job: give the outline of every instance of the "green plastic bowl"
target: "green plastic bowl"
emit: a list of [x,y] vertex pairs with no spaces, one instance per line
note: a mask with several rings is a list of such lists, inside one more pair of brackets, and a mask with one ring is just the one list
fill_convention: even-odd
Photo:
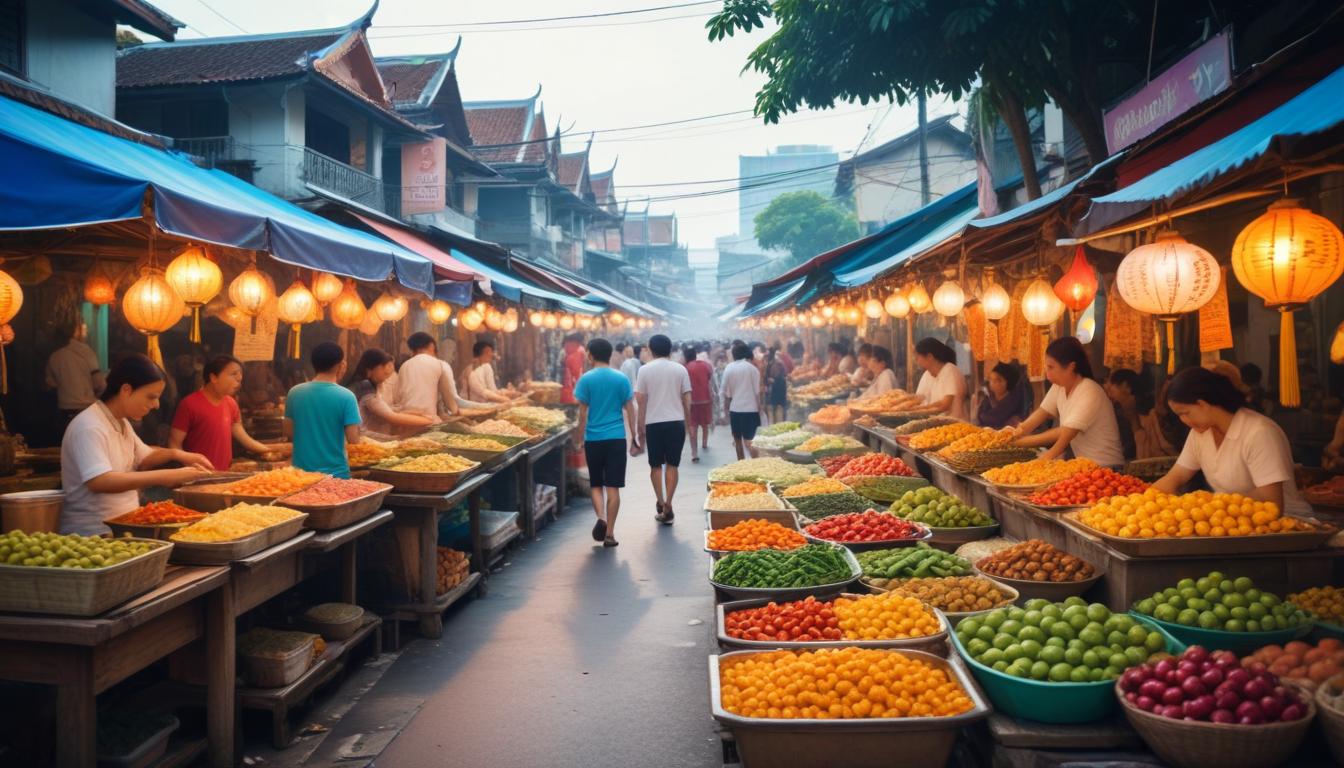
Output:
[[1209,650],[1227,650],[1239,654],[1253,651],[1270,644],[1282,644],[1304,636],[1312,631],[1313,625],[1309,623],[1295,628],[1265,632],[1234,632],[1193,627],[1162,621],[1138,612],[1132,609],[1129,615],[1144,619],[1164,630],[1167,634],[1188,645],[1199,645]]
[[1317,641],[1326,638],[1332,638],[1344,640],[1344,626],[1316,620],[1314,623],[1310,639]]
[[[1063,682],[1044,682],[1016,677],[1000,672],[973,659],[959,640],[954,627],[950,635],[951,641],[996,710],[1011,716],[1051,724],[1075,724],[1095,722],[1107,718],[1117,709],[1114,680],[1083,683]],[[1135,616],[1139,621],[1162,633],[1167,642],[1166,651],[1178,655],[1186,649],[1183,644],[1145,616]]]

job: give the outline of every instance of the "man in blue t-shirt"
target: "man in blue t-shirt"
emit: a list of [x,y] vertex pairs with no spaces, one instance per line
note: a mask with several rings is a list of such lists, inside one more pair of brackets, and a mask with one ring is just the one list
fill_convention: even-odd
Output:
[[331,342],[323,342],[314,348],[310,357],[316,375],[312,381],[297,385],[290,390],[285,401],[283,427],[285,437],[293,442],[292,465],[303,470],[328,474],[341,478],[351,477],[345,445],[359,442],[361,420],[358,404],[352,392],[338,383],[345,370],[344,353],[340,346]]
[[[589,472],[592,502],[597,518],[592,533],[594,540],[603,542],[604,547],[615,547],[618,543],[613,535],[620,504],[619,489],[625,485],[627,425],[630,434],[634,435],[635,416],[632,388],[628,377],[609,367],[613,347],[609,341],[598,338],[589,342],[587,349],[592,368],[578,379],[573,395],[579,404],[578,424],[575,434],[575,447],[584,451]],[[629,447],[630,455],[637,456],[643,450],[633,438]]]

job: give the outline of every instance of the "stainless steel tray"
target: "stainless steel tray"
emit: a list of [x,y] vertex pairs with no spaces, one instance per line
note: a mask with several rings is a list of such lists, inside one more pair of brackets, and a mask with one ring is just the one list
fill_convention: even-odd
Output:
[[296,517],[261,530],[241,539],[224,542],[187,542],[175,541],[171,559],[173,563],[199,565],[220,565],[244,558],[292,538],[303,528],[307,513],[301,513]]
[[932,529],[917,523],[913,523],[921,528],[924,532],[922,536],[909,538],[868,542],[844,542],[818,538],[810,535],[803,529],[803,535],[811,543],[827,544],[844,547],[852,552],[857,552],[884,549],[894,549],[908,546],[912,546],[921,541],[929,541],[933,535]]
[[[950,626],[949,620],[940,610],[929,606],[938,618],[939,631],[932,635],[913,638],[878,640],[847,639],[811,641],[756,641],[731,637],[726,631],[726,616],[732,612],[764,606],[771,602],[781,602],[764,598],[753,599],[721,603],[716,606],[717,638],[721,647],[736,649],[810,649],[839,647],[888,648],[901,648],[926,651],[939,655],[946,655],[946,642]],[[867,596],[853,593],[843,593],[835,597],[861,598]],[[826,598],[823,602],[830,602],[835,598]]]
[[741,600],[757,598],[765,598],[783,601],[801,599],[810,595],[815,596],[834,595],[843,592],[845,588],[855,583],[862,573],[862,569],[851,551],[842,547],[837,547],[850,565],[852,576],[844,581],[806,587],[777,588],[773,589],[736,587],[719,583],[713,580],[713,571],[716,560],[712,558],[709,567],[709,580],[718,595],[723,595],[730,599]]
[[389,484],[383,483],[383,488],[344,502],[328,505],[310,505],[298,504],[288,500],[292,497],[304,491],[299,491],[276,500],[274,504],[307,513],[305,527],[318,530],[328,530],[341,528],[368,517],[380,509],[383,501],[394,488]]

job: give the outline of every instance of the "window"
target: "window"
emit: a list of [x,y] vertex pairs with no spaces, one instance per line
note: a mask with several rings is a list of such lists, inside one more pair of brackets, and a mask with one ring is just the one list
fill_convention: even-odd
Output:
[[0,68],[20,75],[26,75],[25,47],[26,17],[24,0],[0,0]]
[[174,138],[214,137],[229,135],[228,105],[221,100],[195,100],[182,102],[169,102],[162,105],[163,112],[161,117],[164,134]]
[[305,142],[307,147],[321,154],[345,164],[350,165],[350,132],[348,127],[339,121],[319,111],[309,108],[305,112]]

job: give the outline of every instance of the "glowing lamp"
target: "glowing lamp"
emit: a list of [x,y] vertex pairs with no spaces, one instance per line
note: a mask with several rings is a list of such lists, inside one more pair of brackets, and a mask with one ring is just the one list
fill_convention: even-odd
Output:
[[915,313],[920,314],[926,313],[932,309],[932,300],[924,286],[920,283],[915,283],[912,289],[907,292],[907,300],[911,308]]
[[559,325],[559,321],[557,313],[551,312],[546,312],[543,318],[543,325],[546,329],[553,330],[557,329]]
[[192,319],[189,342],[200,343],[200,309],[219,293],[222,287],[222,271],[201,246],[191,245],[169,263],[165,272],[165,278],[190,310]]
[[[23,303],[23,293],[20,284],[7,271],[0,271],[0,325],[7,327],[17,314]],[[0,348],[0,394],[8,394],[7,379],[7,367],[3,350]],[[157,353],[157,343],[151,343],[152,349]]]
[[1086,344],[1091,343],[1094,338],[1096,329],[1096,307],[1094,302],[1085,309],[1078,321],[1075,334],[1081,343]]
[[820,308],[821,317],[828,321],[834,318],[836,314],[836,309],[834,306],[823,304]]
[[331,302],[330,307],[331,322],[338,328],[349,330],[360,328],[364,322],[367,309],[358,293],[353,280],[347,279],[344,284],[341,293]]
[[911,309],[909,302],[901,292],[897,291],[893,291],[887,298],[884,303],[884,308],[887,314],[894,318],[900,319],[905,317],[910,313]]
[[814,328],[821,328],[826,324],[826,320],[821,313],[814,312],[810,316],[810,325]]
[[985,316],[988,320],[996,321],[1008,316],[1011,309],[1011,298],[1006,289],[996,283],[991,283],[983,292],[980,299]]
[[614,325],[622,325],[625,320],[625,316],[618,310],[612,310],[608,316],[610,322]]
[[1175,323],[1182,314],[1196,311],[1215,296],[1221,277],[1221,272],[1216,260],[1209,252],[1187,241],[1174,231],[1168,230],[1158,234],[1154,243],[1139,246],[1126,255],[1117,269],[1116,286],[1124,301],[1138,311],[1154,315],[1165,323],[1168,349],[1168,374],[1175,373]]
[[594,326],[595,322],[593,317],[589,315],[580,315],[577,320],[578,327],[583,330],[591,330]]
[[576,321],[573,315],[567,313],[560,316],[558,323],[560,329],[568,331],[574,329]]
[[503,331],[510,334],[517,331],[520,323],[519,315],[516,309],[511,308],[505,313],[504,320]]
[[1038,278],[1029,285],[1023,297],[1022,304],[1023,315],[1028,322],[1045,330],[1054,324],[1060,317],[1065,309],[1064,305],[1055,294],[1052,287],[1045,280]]
[[945,317],[954,317],[962,311],[965,305],[965,294],[963,290],[956,282],[948,280],[938,287],[932,297],[932,304],[935,311]]
[[311,291],[321,308],[329,305],[341,295],[344,289],[344,284],[341,279],[332,274],[318,271],[313,274]]
[[884,312],[883,303],[875,298],[869,298],[864,305],[864,313],[868,318],[876,320],[881,318]]
[[1054,286],[1055,293],[1068,309],[1076,313],[1084,310],[1091,304],[1098,290],[1098,282],[1097,273],[1087,259],[1083,248],[1080,244],[1076,249],[1073,261],[1069,269]]
[[479,309],[473,306],[469,308],[459,316],[459,322],[469,331],[475,331],[480,328],[484,321],[484,315]]
[[435,300],[430,303],[426,310],[427,316],[431,323],[435,325],[441,325],[446,324],[452,313],[451,305],[441,300]]
[[317,305],[316,299],[301,280],[296,279],[277,300],[277,316],[280,321],[289,324],[291,329],[288,351],[293,359],[299,359],[301,355],[300,338],[301,326],[311,318]]
[[[158,366],[163,364],[157,337],[177,323],[186,310],[186,305],[165,278],[162,270],[155,267],[145,267],[141,269],[141,277],[127,290],[122,302],[123,313],[129,325],[147,337],[147,354]],[[13,316],[4,311],[5,302],[2,297],[9,292],[3,285],[4,280],[0,278],[0,322],[8,322]]]
[[406,298],[390,293],[383,293],[374,301],[372,308],[381,320],[387,322],[398,322],[408,313],[409,303]]
[[251,319],[252,332],[255,332],[255,320],[269,301],[275,296],[274,283],[270,276],[258,270],[252,263],[230,283],[228,294],[231,301],[242,313]]
[[542,326],[544,323],[544,313],[535,310],[528,314],[528,318],[529,324],[533,326]]
[[115,283],[106,272],[100,262],[96,262],[86,277],[83,288],[84,300],[96,306],[111,304],[115,299]]

